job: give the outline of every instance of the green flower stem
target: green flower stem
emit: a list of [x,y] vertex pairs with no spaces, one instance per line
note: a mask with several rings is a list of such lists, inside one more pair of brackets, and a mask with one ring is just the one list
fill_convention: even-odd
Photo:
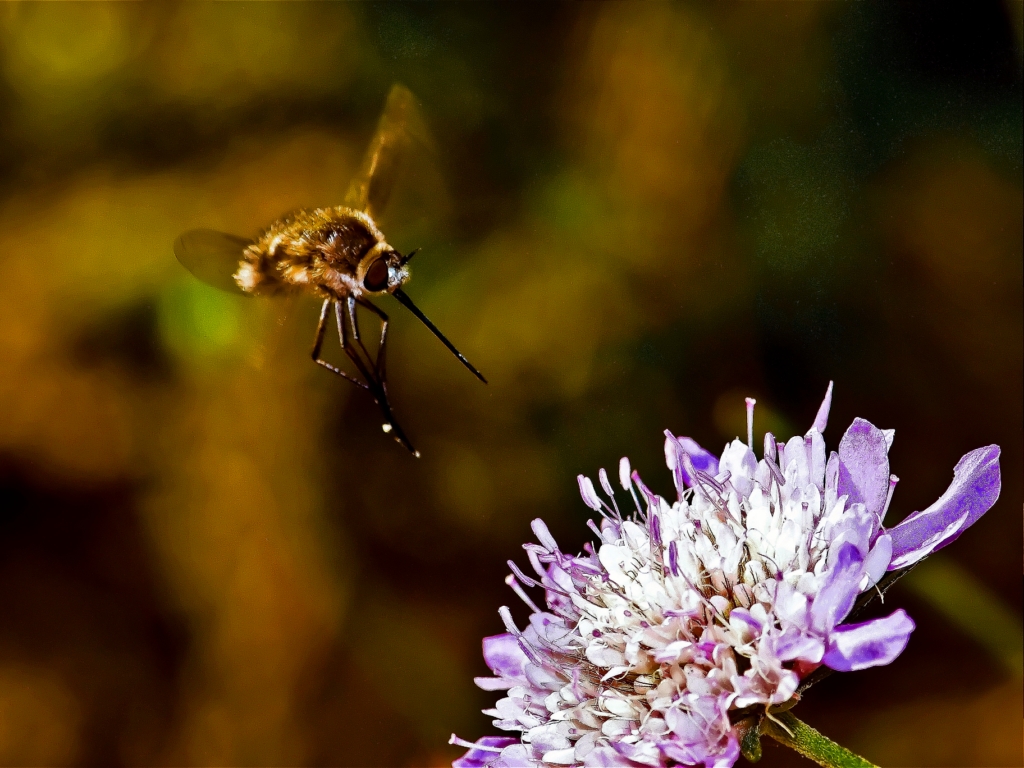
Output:
[[761,732],[796,751],[809,759],[826,768],[877,768],[874,764],[835,743],[813,728],[805,724],[789,712],[781,712],[763,720],[761,724]]

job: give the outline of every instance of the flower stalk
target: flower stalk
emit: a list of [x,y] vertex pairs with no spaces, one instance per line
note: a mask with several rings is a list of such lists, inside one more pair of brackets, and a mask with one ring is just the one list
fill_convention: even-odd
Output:
[[[825,768],[878,768],[874,764],[829,739],[818,731],[800,720],[790,712],[781,712],[763,720],[759,731],[797,752]],[[759,745],[756,753],[760,756]]]

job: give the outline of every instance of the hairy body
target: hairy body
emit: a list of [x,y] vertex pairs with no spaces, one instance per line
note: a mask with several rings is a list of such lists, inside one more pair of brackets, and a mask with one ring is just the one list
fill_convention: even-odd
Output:
[[364,294],[376,295],[391,291],[405,283],[410,275],[408,266],[402,263],[401,257],[387,242],[368,214],[343,206],[297,211],[271,224],[257,240],[245,248],[242,259],[233,277],[243,291],[257,295],[272,295],[294,290],[308,290],[320,298],[337,300],[350,296],[359,298]]

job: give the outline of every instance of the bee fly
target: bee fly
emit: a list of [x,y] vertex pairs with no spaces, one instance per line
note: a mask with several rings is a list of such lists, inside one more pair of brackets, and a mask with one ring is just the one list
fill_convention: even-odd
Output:
[[[369,392],[384,415],[383,429],[418,458],[418,454],[397,422],[388,399],[386,369],[387,314],[370,301],[370,297],[390,294],[412,312],[482,383],[487,381],[413,303],[401,287],[410,279],[409,262],[417,251],[403,255],[389,245],[374,220],[385,206],[402,158],[414,139],[426,140],[426,132],[411,93],[402,85],[393,86],[361,169],[349,187],[344,206],[298,211],[271,224],[255,241],[205,229],[187,231],[173,244],[176,257],[194,276],[215,287],[248,295],[272,295],[305,290],[323,301],[312,350],[313,361]],[[321,359],[321,347],[333,311],[342,349],[356,368],[354,376]],[[370,311],[381,320],[380,340],[375,359],[366,349],[359,333],[357,306]]]

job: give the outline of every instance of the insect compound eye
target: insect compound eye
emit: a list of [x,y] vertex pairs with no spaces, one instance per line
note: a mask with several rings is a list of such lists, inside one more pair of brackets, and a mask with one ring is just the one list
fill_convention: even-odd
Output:
[[389,269],[384,257],[373,262],[367,271],[363,282],[366,289],[372,291],[382,291],[388,287]]

